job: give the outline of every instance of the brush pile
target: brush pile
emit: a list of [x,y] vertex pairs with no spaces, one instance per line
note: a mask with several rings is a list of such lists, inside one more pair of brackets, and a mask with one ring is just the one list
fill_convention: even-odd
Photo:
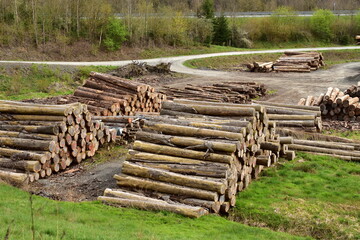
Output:
[[33,182],[34,181],[65,169],[73,163],[79,163],[88,157],[94,156],[99,146],[107,142],[115,141],[116,132],[104,126],[103,122],[93,121],[86,105],[77,103],[68,105],[47,105],[8,101],[0,101],[0,178],[9,181],[19,183]]
[[127,207],[134,207],[147,210],[166,210],[192,217],[199,217],[209,212],[226,213],[236,204],[236,193],[248,187],[252,180],[257,178],[264,167],[269,167],[277,162],[279,157],[283,156],[291,160],[295,158],[295,152],[287,149],[288,138],[281,138],[276,133],[276,124],[268,121],[265,109],[261,106],[203,102],[175,99],[175,102],[164,102],[160,116],[146,116],[143,122],[142,131],[137,132],[135,141],[120,174],[114,176],[120,189],[107,189],[104,194],[99,200],[112,205]]
[[264,85],[253,82],[225,82],[227,83],[215,84],[208,86],[195,86],[190,84],[186,85],[184,89],[173,88],[164,86],[160,92],[167,95],[168,99],[181,98],[192,100],[215,102],[243,103],[249,102],[253,98],[264,96],[266,93],[266,89]]
[[68,103],[79,102],[87,105],[90,112],[98,116],[134,115],[135,112],[159,112],[161,108],[161,102],[167,98],[164,94],[156,93],[154,88],[148,85],[106,74],[92,72],[89,79],[86,80],[84,85],[76,89],[73,95],[61,98],[61,103]]
[[310,96],[300,99],[297,105],[306,106],[320,106],[321,113],[323,118],[332,120],[347,121],[360,121],[360,104],[357,89],[359,87],[353,86],[344,92],[343,92],[338,88],[329,87],[326,93],[321,93],[318,97]]
[[274,71],[283,72],[308,72],[318,70],[320,67],[325,66],[324,59],[321,53],[315,52],[285,52],[285,55],[279,58],[273,65],[273,69]]
[[132,63],[127,65],[119,68],[114,71],[110,72],[111,75],[123,78],[129,78],[127,79],[153,74],[169,74],[171,73],[170,66],[171,68],[171,63],[161,63],[154,66],[148,64],[144,62],[134,62]]

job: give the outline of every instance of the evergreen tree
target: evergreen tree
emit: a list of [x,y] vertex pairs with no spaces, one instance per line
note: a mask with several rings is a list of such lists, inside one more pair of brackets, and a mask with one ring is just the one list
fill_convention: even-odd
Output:
[[199,17],[205,17],[207,19],[213,19],[215,16],[215,12],[214,1],[212,0],[204,0],[200,8],[201,8],[198,14]]
[[220,16],[222,17],[218,17],[213,20],[213,44],[220,45],[229,45],[231,37],[231,32],[228,23],[227,18],[226,20],[225,16]]

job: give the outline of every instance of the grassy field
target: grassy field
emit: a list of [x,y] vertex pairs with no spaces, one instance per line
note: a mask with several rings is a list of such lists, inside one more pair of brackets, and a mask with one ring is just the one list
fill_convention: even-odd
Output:
[[338,159],[301,153],[299,153],[296,160],[282,164],[276,168],[267,169],[259,180],[252,183],[247,190],[239,194],[237,205],[233,211],[230,218],[235,221],[255,226],[269,227],[274,230],[314,237],[318,239],[360,239],[360,167],[359,163],[346,162]]
[[40,65],[34,64],[27,67],[4,67],[0,68],[0,99],[17,100],[36,98],[41,98],[60,95],[71,94],[77,86],[81,85],[83,80],[88,77],[91,71],[96,71],[105,72],[114,69],[114,67],[104,66],[98,66],[80,67],[76,68],[72,67],[52,67],[45,65]]
[[[0,239],[12,239],[16,240],[25,239],[82,239],[86,240],[99,239],[151,239],[155,240],[160,239],[258,239],[301,239],[301,238],[260,228],[249,227],[239,223],[232,222],[221,217],[213,215],[207,216],[197,219],[191,219],[174,214],[163,212],[149,212],[132,209],[120,209],[104,205],[97,202],[84,202],[80,203],[66,202],[59,202],[36,196],[32,196],[32,205],[28,193],[0,183]],[[33,213],[34,224],[32,225],[31,208]]]
[[[233,70],[240,67],[242,64],[251,63],[255,61],[262,62],[267,62],[274,61],[282,55],[281,53],[271,53],[267,54],[255,54],[245,55],[229,56],[206,58],[186,61],[185,65],[191,68],[203,68],[221,70]],[[326,68],[330,67],[336,64],[351,62],[355,62],[360,61],[360,50],[340,50],[336,51],[322,51],[325,59]]]

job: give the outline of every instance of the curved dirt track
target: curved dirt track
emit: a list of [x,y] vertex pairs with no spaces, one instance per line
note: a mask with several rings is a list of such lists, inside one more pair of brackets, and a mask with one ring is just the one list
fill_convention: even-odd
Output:
[[[224,56],[240,55],[262,53],[277,53],[287,51],[313,51],[336,50],[341,50],[360,49],[360,46],[351,46],[347,47],[332,47],[310,48],[284,49],[253,51],[230,52],[194,55],[186,56],[160,58],[154,59],[136,60],[140,62],[146,62],[150,64],[157,64],[161,62],[172,62],[171,70],[180,73],[189,74],[193,76],[177,81],[166,85],[180,87],[188,83],[199,84],[232,81],[255,81],[263,83],[271,89],[276,91],[275,95],[269,99],[269,101],[295,103],[302,97],[319,94],[325,91],[327,87],[331,86],[345,89],[360,80],[360,62],[337,65],[327,70],[320,70],[309,73],[260,73],[238,72],[229,72],[206,70],[193,69],[185,67],[183,64],[185,61],[202,58]],[[97,66],[101,65],[118,66],[123,66],[133,61],[113,61],[91,62],[35,62],[13,61],[0,61],[0,63],[7,64],[41,64],[71,66]]]

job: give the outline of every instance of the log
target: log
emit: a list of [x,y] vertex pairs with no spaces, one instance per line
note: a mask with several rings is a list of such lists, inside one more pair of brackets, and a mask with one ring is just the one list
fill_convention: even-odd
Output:
[[43,164],[51,158],[51,154],[46,154],[45,152],[42,154],[34,152],[26,151],[22,150],[18,150],[6,148],[0,148],[0,156],[9,157],[13,160],[21,160],[25,159],[34,160],[38,161]]
[[104,192],[104,195],[108,197],[114,197],[119,198],[136,200],[147,201],[166,204],[168,202],[161,200],[157,199],[148,197],[141,195],[138,193],[126,191],[122,189],[114,189],[106,188]]
[[0,145],[5,146],[23,149],[30,150],[35,150],[46,151],[55,152],[55,148],[56,142],[54,141],[47,141],[31,139],[9,138],[11,137],[0,137]]
[[25,132],[30,133],[49,134],[54,135],[58,135],[59,133],[59,127],[57,126],[37,126],[15,125],[0,125],[0,130],[7,131]]
[[218,199],[218,194],[215,192],[186,187],[178,185],[167,183],[146,179],[130,176],[122,174],[120,175],[115,175],[114,178],[116,179],[119,186],[126,187],[136,188],[149,190],[181,196],[185,196],[202,199],[206,200],[215,201]]
[[119,205],[123,207],[131,207],[140,209],[144,210],[163,211],[168,211],[183,215],[188,217],[197,218],[202,216],[208,213],[204,208],[200,207],[194,207],[186,205],[177,204],[159,203],[144,201],[138,200],[126,199],[110,197],[100,196],[97,200],[112,204]]
[[291,161],[295,159],[296,156],[295,151],[285,151],[283,157],[287,160]]
[[0,180],[1,178],[4,182],[5,181],[18,184],[27,184],[29,180],[28,175],[23,173],[17,173],[8,171],[0,170]]
[[52,121],[50,122],[59,121],[57,122],[65,121],[65,117],[64,116],[60,116],[42,115],[24,115],[8,114],[0,113],[0,120],[2,121],[9,120],[24,121],[28,120],[29,121]]
[[184,149],[179,148],[160,145],[143,142],[139,141],[135,141],[133,148],[135,150],[137,150],[151,153],[162,154],[179,157],[183,157],[188,158],[214,162],[225,163],[229,164],[233,162],[233,157],[231,156],[224,155],[213,153],[207,153]]
[[257,165],[261,165],[266,167],[270,167],[271,165],[271,160],[270,156],[264,155],[259,155],[261,156],[257,156],[256,163]]
[[271,107],[287,108],[294,109],[305,110],[312,111],[316,112],[319,111],[319,107],[313,106],[309,106],[295,105],[289,104],[277,103],[261,101],[253,101],[254,103],[259,104],[263,106],[267,109],[267,108],[273,106]]
[[292,115],[274,114],[267,114],[269,120],[314,120],[316,117],[316,115]]
[[255,114],[255,109],[251,108],[234,107],[230,107],[224,106],[220,108],[217,106],[192,105],[188,105],[166,101],[162,104],[162,108],[175,111],[191,113],[196,114],[208,115],[213,116],[254,116]]
[[13,161],[12,159],[8,158],[0,158],[0,167],[5,168],[17,169],[27,171],[34,172],[38,172],[41,170],[41,166],[39,162],[37,161],[30,161],[26,160],[20,161]]
[[171,183],[179,185],[184,186],[217,192],[220,194],[224,194],[227,187],[224,183],[217,182],[200,179],[189,176],[187,176],[180,174],[169,172],[163,170],[152,168],[147,167],[125,161],[122,168],[122,173],[135,176],[152,179],[158,181]]
[[236,150],[236,145],[234,144],[220,142],[212,141],[208,141],[200,139],[188,137],[182,137],[158,134],[141,131],[136,133],[136,139],[139,140],[152,143],[164,145],[184,147],[188,149],[199,150],[207,150],[211,149],[215,151],[234,153]]
[[0,130],[0,136],[7,137],[17,138],[28,139],[42,140],[53,141],[57,141],[58,139],[58,137],[54,135],[42,134],[34,134],[36,133],[29,134],[20,132],[8,131],[4,131]]
[[143,129],[148,129],[152,130],[166,134],[173,135],[184,136],[195,137],[222,138],[234,140],[239,140],[239,141],[243,140],[243,135],[239,133],[235,133],[217,130],[206,129],[184,126],[180,126],[167,124],[155,123],[147,121],[145,121],[145,125]]
[[313,146],[317,147],[321,147],[326,148],[344,150],[353,151],[355,150],[355,146],[343,145],[336,142],[317,141],[309,140],[302,140],[294,139],[294,144],[301,145]]
[[348,156],[356,157],[360,157],[360,152],[350,151],[341,150],[335,149],[323,148],[319,147],[315,147],[303,145],[293,144],[288,144],[289,150],[295,150],[307,152],[317,152],[321,153],[332,154]]

